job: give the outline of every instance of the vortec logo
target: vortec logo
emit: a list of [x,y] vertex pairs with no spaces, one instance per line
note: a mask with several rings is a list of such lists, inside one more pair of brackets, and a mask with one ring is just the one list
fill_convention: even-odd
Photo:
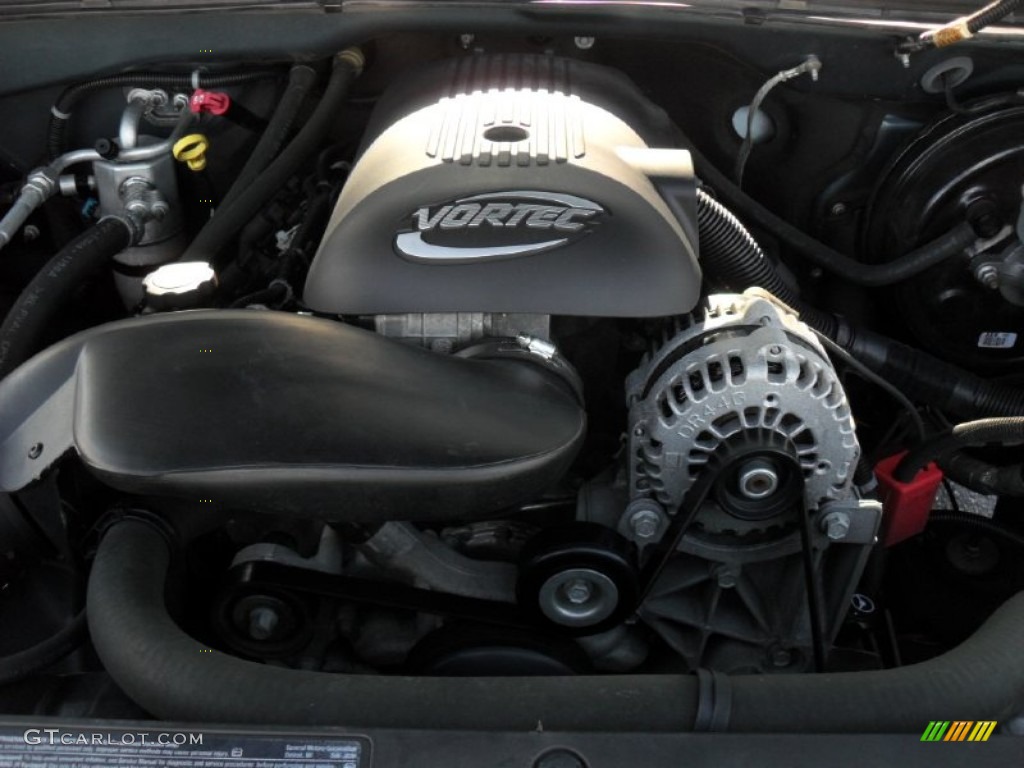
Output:
[[418,208],[411,216],[413,231],[400,232],[395,239],[396,250],[410,260],[449,263],[494,260],[535,254],[565,245],[586,235],[601,221],[605,210],[596,203],[579,197],[557,193],[519,191],[479,195],[460,199],[444,205]]

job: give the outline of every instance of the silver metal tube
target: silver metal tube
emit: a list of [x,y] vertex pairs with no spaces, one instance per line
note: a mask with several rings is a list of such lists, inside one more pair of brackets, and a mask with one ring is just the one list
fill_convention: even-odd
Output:
[[[95,149],[79,149],[61,155],[45,167],[32,172],[15,203],[0,221],[0,250],[10,242],[32,213],[60,189],[59,178],[64,169],[83,162],[93,162],[105,159]],[[130,163],[154,159],[172,151],[174,144],[192,124],[195,117],[187,108],[182,114],[170,136],[163,141],[142,147],[134,146],[138,137],[138,124],[146,102],[139,100],[133,100],[122,116],[120,137],[123,147],[126,141],[132,146],[121,151],[114,160],[115,163]]]
[[12,207],[0,222],[0,249],[11,241],[17,232],[29,217],[46,199],[38,188],[26,186]]
[[134,98],[127,106],[122,114],[119,129],[119,143],[122,150],[131,149],[137,146],[140,122],[149,102],[142,98]]
[[17,200],[0,222],[0,249],[8,244],[32,213],[59,190],[59,178],[63,170],[77,163],[96,160],[102,158],[94,149],[70,151],[56,159],[49,165],[31,172]]
[[66,153],[53,161],[49,166],[47,166],[44,172],[56,177],[67,168],[82,162],[91,162],[103,158],[95,149],[80,149]]
[[122,150],[113,161],[119,163],[135,162],[153,159],[171,151],[174,145],[185,133],[192,123],[196,116],[186,109],[178,121],[170,136],[163,141],[154,144]]

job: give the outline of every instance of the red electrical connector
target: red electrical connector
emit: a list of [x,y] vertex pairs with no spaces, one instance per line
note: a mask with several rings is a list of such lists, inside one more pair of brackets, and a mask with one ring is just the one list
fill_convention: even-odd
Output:
[[222,116],[227,113],[231,106],[231,102],[230,98],[226,93],[196,89],[190,99],[190,108],[192,112],[197,114],[208,113],[217,116]]
[[934,504],[938,489],[944,475],[935,463],[930,463],[909,482],[903,483],[893,478],[893,474],[906,452],[904,452],[884,459],[877,464],[875,472],[884,509],[881,538],[883,546],[889,547],[923,532]]

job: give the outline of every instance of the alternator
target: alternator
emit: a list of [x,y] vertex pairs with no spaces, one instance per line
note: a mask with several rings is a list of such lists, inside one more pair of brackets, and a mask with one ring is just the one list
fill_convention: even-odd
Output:
[[786,468],[758,455],[758,446],[790,457],[790,471],[802,476],[803,508],[812,511],[828,501],[847,498],[859,452],[852,416],[843,388],[820,343],[811,330],[781,304],[751,291],[743,295],[715,295],[710,297],[703,322],[695,322],[670,338],[630,377],[627,388],[630,411],[630,497],[655,501],[670,515],[677,510],[697,477],[712,461],[719,467],[728,464],[730,450],[747,457],[731,468],[726,502],[718,504],[729,512],[727,530],[742,533],[770,517],[774,502],[787,502],[778,495],[786,492]]

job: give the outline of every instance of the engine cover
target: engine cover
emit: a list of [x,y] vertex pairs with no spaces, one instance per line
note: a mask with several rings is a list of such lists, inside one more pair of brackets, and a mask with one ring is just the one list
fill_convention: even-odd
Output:
[[[349,314],[428,312],[496,312],[607,316],[659,316],[688,312],[699,295],[694,179],[689,153],[684,150],[650,149],[634,127],[588,94],[610,77],[621,90],[621,78],[599,67],[539,56],[472,57],[447,63],[400,87],[403,98],[385,98],[375,114],[371,137],[341,195],[308,276],[304,300],[316,311]],[[405,94],[436,89],[438,79],[449,84],[443,96],[410,111],[403,104]],[[670,211],[653,182],[670,180],[681,205]]]

